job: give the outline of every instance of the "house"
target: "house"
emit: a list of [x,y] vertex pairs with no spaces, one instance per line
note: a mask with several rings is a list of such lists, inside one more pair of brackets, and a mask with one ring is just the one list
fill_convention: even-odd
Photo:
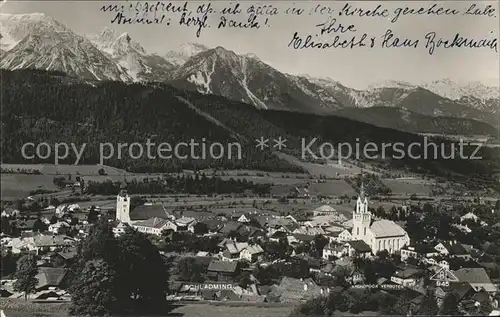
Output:
[[[323,205],[313,210],[313,216],[329,215],[333,215],[337,213],[337,211],[332,207],[328,205]],[[347,220],[346,218],[344,221]]]
[[127,224],[120,222],[119,222],[117,226],[112,229],[113,234],[117,237],[125,233],[125,229],[129,226]]
[[140,232],[160,236],[164,230],[170,230],[177,231],[177,225],[171,221],[166,219],[154,217],[149,219],[145,220],[136,221],[131,224],[133,228],[134,228]]
[[341,214],[337,214],[339,215],[326,215],[316,216],[314,217],[310,220],[305,222],[304,224],[305,226],[314,227],[320,227],[324,228],[329,227],[335,224],[345,222],[343,221],[348,220]]
[[240,259],[244,259],[250,262],[253,262],[257,260],[263,255],[264,251],[261,246],[257,244],[252,244],[254,245],[249,245],[241,250],[240,255]]
[[50,258],[51,263],[55,263],[59,262],[60,263],[64,263],[64,266],[68,266],[72,264],[77,254],[76,248],[69,248],[62,251],[54,253]]
[[14,217],[18,217],[20,215],[20,211],[16,209],[9,207],[8,207],[4,209],[1,214],[1,217],[9,217],[7,218]]
[[231,260],[240,259],[240,254],[243,250],[249,246],[249,244],[245,242],[238,242],[228,239],[227,239],[222,242],[218,245],[221,246],[222,244],[223,249],[222,253],[225,258]]
[[35,219],[30,219],[26,220],[19,220],[15,222],[18,229],[24,231],[33,231],[34,225],[35,224],[37,220]]
[[303,243],[308,244],[313,242],[314,238],[315,237],[311,235],[299,234],[294,234],[293,236],[297,242],[298,243]]
[[346,281],[352,285],[364,284],[366,280],[364,273],[361,269],[357,267],[349,266],[348,269],[348,274],[346,278]]
[[465,247],[460,243],[456,241],[452,241],[450,242],[444,242],[438,243],[435,247],[435,249],[443,255],[459,257],[467,258],[470,257],[469,253]]
[[402,261],[406,261],[410,258],[418,259],[427,258],[433,257],[438,255],[439,253],[435,248],[428,244],[414,244],[416,245],[411,245],[403,247],[400,252],[401,252],[401,259]]
[[325,232],[321,227],[317,227],[313,228],[305,226],[301,226],[300,228],[294,230],[293,233],[296,234],[311,235],[309,236],[324,235],[325,233]]
[[308,189],[304,187],[295,187],[291,190],[290,195],[293,198],[308,198],[310,197]]
[[298,225],[293,217],[289,216],[285,217],[266,217],[262,220],[265,224],[261,227],[263,227],[267,228],[268,232],[270,235],[277,231],[288,232],[286,233],[293,231],[296,227],[297,229]]
[[347,241],[348,255],[352,257],[357,256],[366,258],[371,256],[372,251],[369,245],[367,244],[362,240],[350,240],[352,241]]
[[424,277],[425,273],[425,271],[421,269],[417,268],[409,267],[407,267],[402,270],[397,270],[391,277],[391,281],[397,284],[407,287],[415,287],[418,283],[418,281]]
[[227,221],[219,232],[222,234],[227,235],[232,232],[236,232],[244,224],[234,221]]
[[459,302],[466,298],[472,296],[475,292],[473,288],[467,283],[456,282],[450,284],[446,286],[438,286],[434,289],[434,293],[438,306],[442,306],[443,301],[447,294],[451,293],[455,293]]
[[74,239],[66,236],[60,235],[34,235],[34,236],[19,238],[13,238],[6,247],[12,251],[12,253],[31,252],[38,254],[44,253],[50,251],[55,251],[59,249],[63,249],[70,246],[74,243]]
[[61,235],[40,235],[32,237],[33,241],[34,249],[38,255],[43,252],[61,250],[73,246],[75,240],[67,236]]
[[456,224],[452,224],[452,226],[456,228],[465,233],[470,233],[473,231],[468,227],[467,223],[466,225]]
[[65,279],[67,275],[68,270],[64,268],[39,267],[37,276],[36,274],[37,281],[36,290],[38,291],[47,290],[54,287],[62,289],[66,287],[65,283]]
[[285,303],[294,303],[304,301],[309,299],[315,297],[326,294],[327,290],[322,288],[315,283],[311,278],[304,279],[300,279],[288,277],[283,277],[278,285],[274,285],[270,288],[269,293],[267,296],[268,299],[276,299],[280,302]]
[[323,252],[323,259],[328,260],[332,257],[340,258],[346,255],[348,255],[349,252],[349,248],[347,244],[341,243],[330,242],[327,246],[324,247]]
[[[288,237],[288,234],[285,232],[281,231],[277,231],[273,233],[273,234],[269,236],[269,240],[272,241],[277,242]],[[288,241],[289,243],[290,245],[290,241]]]
[[80,210],[81,209],[79,205],[77,204],[72,204],[68,206],[68,210],[71,212],[75,212]]
[[64,228],[70,228],[70,224],[64,221],[59,221],[57,222],[49,225],[48,230],[50,232],[56,234],[60,233],[60,229],[62,233]]
[[215,233],[219,231],[224,225],[224,223],[222,220],[216,219],[207,219],[200,221],[200,223],[204,223],[207,227],[209,233]]
[[353,239],[350,231],[348,230],[343,230],[338,236],[338,240],[341,241],[349,241]]
[[467,283],[477,292],[484,289],[487,293],[496,293],[497,289],[490,279],[485,269],[483,268],[463,268],[452,272],[457,278],[460,282]]
[[11,238],[7,245],[7,249],[9,249],[12,253],[17,254],[24,252],[34,251],[35,249],[34,243],[33,243],[32,239],[18,238]]
[[329,231],[330,228],[327,228],[326,232],[324,236],[330,241],[328,242],[340,242],[339,236],[342,231]]
[[256,227],[249,225],[242,225],[236,232],[242,237],[246,237],[247,239],[252,238],[266,237],[266,233],[262,230]]
[[474,214],[473,212],[470,212],[460,217],[460,221],[463,222],[466,220],[471,220],[475,222],[478,221],[479,217]]
[[60,217],[66,213],[67,213],[68,209],[68,206],[63,204],[64,205],[60,205],[56,207],[55,211],[55,215],[59,217]]
[[232,282],[239,272],[239,263],[236,261],[226,261],[214,260],[210,262],[207,271],[207,275],[210,280],[217,281]]
[[185,231],[194,232],[194,226],[196,223],[196,219],[195,219],[191,217],[182,217],[179,219],[175,220],[175,224],[177,229],[176,231]]

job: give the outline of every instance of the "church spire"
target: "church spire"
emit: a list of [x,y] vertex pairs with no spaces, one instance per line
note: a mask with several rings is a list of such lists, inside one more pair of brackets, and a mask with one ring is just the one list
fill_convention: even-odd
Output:
[[127,186],[126,177],[124,173],[123,178],[123,180],[120,185],[120,191],[119,195],[123,197],[126,196],[127,192]]
[[363,180],[360,187],[360,197],[361,199],[365,198],[364,184]]

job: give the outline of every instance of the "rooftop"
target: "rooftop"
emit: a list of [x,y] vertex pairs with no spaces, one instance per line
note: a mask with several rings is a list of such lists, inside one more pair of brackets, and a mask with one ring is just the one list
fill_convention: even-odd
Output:
[[384,237],[403,236],[406,234],[405,230],[398,225],[393,221],[383,219],[381,220],[374,221],[370,228],[374,235],[378,238]]
[[209,264],[208,271],[209,271],[232,273],[236,271],[238,264],[238,262],[234,261],[224,261],[214,260]]
[[130,219],[133,221],[140,220],[144,220],[157,217],[157,218],[161,218],[168,219],[171,215],[164,209],[163,205],[155,204],[150,205],[143,205],[137,206],[130,211]]
[[134,226],[138,226],[151,228],[160,229],[166,225],[169,221],[165,219],[161,218],[154,217],[146,220],[144,220],[138,221],[133,224]]

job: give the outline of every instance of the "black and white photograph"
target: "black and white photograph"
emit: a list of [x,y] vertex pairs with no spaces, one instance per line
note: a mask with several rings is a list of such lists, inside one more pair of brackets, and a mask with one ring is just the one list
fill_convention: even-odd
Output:
[[137,317],[190,317],[471,316],[500,316],[500,55],[498,49],[500,29],[500,1],[120,1],[55,1],[1,0],[0,5],[1,218],[0,247],[1,260],[0,317],[132,316]]

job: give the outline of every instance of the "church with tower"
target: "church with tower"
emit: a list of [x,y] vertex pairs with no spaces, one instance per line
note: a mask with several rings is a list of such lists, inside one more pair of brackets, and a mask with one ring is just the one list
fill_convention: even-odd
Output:
[[355,209],[353,212],[353,225],[351,234],[352,240],[363,240],[371,249],[373,254],[386,249],[390,254],[401,250],[404,246],[409,245],[410,241],[408,234],[401,226],[392,221],[384,219],[373,221],[371,212],[368,209],[368,199],[365,194],[364,190],[364,186],[362,183],[359,196],[357,200]]
[[137,226],[139,221],[149,220],[153,221],[155,218],[164,219],[172,219],[172,215],[166,210],[162,204],[154,204],[141,200],[140,197],[131,197],[127,192],[127,184],[125,180],[121,184],[119,192],[116,198],[116,219],[119,223],[132,225],[133,226]]
[[130,215],[131,201],[130,197],[127,193],[126,188],[126,184],[122,183],[120,187],[120,190],[117,196],[116,209],[116,218],[119,222],[124,223],[129,223],[131,222]]

